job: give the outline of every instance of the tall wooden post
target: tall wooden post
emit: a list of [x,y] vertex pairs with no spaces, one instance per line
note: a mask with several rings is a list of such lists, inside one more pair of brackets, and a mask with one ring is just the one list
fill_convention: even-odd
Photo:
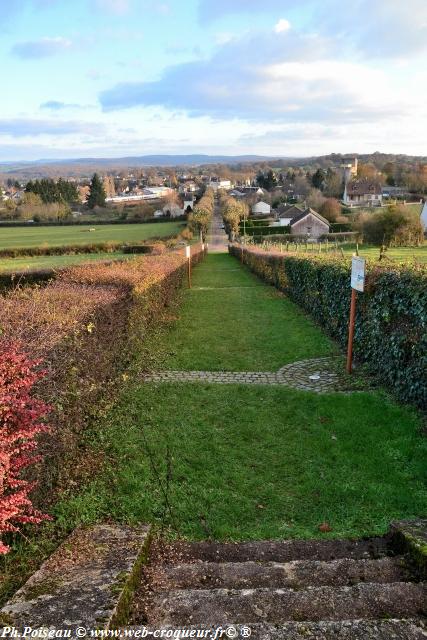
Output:
[[351,299],[349,325],[348,347],[347,354],[347,364],[346,369],[348,374],[352,373],[353,348],[354,332],[355,324],[356,304],[357,294],[356,290],[352,288]]
[[190,290],[192,288],[191,281],[191,248],[192,247],[188,246],[186,248],[186,253],[188,269],[188,286]]

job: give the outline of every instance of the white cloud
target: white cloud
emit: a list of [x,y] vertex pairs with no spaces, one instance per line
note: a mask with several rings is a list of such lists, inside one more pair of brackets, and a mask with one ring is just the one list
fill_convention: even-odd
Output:
[[291,25],[289,21],[285,19],[281,18],[277,23],[274,28],[275,33],[282,33],[288,31],[291,27]]

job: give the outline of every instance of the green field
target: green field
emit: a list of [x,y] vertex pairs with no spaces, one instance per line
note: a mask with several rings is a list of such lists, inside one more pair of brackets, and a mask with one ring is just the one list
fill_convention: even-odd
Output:
[[[427,241],[423,246],[417,247],[393,247],[386,250],[386,261],[390,260],[394,262],[416,262],[427,263]],[[371,261],[378,261],[380,253],[380,247],[376,246],[360,244],[359,247],[359,255],[368,259]],[[341,246],[346,254],[351,255],[356,251],[356,244],[345,244]]]
[[93,224],[87,226],[83,225],[42,227],[0,227],[0,249],[23,247],[49,246],[53,247],[65,245],[83,244],[93,244],[105,242],[115,242],[132,243],[158,237],[165,237],[178,234],[184,227],[185,223],[171,221],[162,223],[130,224],[100,225]]
[[30,271],[44,269],[55,269],[78,264],[101,260],[130,259],[134,256],[120,252],[114,252],[112,253],[102,253],[52,256],[44,256],[0,259],[0,272],[15,272]]

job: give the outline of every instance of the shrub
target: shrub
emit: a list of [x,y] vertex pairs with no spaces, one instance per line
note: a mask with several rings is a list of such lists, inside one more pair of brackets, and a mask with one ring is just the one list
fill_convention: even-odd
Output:
[[[43,445],[44,453],[49,456],[49,465],[40,466],[37,471],[40,481],[35,497],[39,505],[44,507],[56,497],[52,488],[63,489],[90,476],[94,469],[93,452],[85,454],[82,444],[82,436],[90,420],[102,411],[103,400],[113,398],[117,388],[117,377],[132,360],[136,350],[146,347],[148,331],[153,324],[160,322],[165,309],[171,302],[186,277],[186,261],[184,250],[157,255],[138,256],[129,261],[91,264],[75,266],[60,273],[55,281],[45,286],[28,287],[7,293],[1,298],[0,313],[0,327],[6,340],[22,343],[31,358],[44,360],[47,374],[37,387],[39,397],[52,406],[51,423],[55,427],[54,436],[47,437]],[[203,256],[201,249],[195,245],[192,259],[195,264]]]
[[341,205],[337,199],[333,198],[327,198],[321,205],[318,211],[325,218],[330,222],[336,222],[341,215],[342,211]]
[[369,213],[360,215],[357,225],[363,234],[365,241],[372,244],[389,246],[418,245],[423,242],[424,236],[423,228],[421,222],[420,217],[416,212],[409,210],[403,205],[391,206],[386,210],[381,210],[371,214]]
[[[41,420],[49,411],[48,405],[32,396],[31,392],[34,386],[45,375],[37,369],[39,362],[30,359],[14,344],[7,344],[3,340],[0,344],[0,535],[18,531],[21,524],[39,523],[48,517],[33,507],[29,495],[35,484],[22,477],[22,471],[40,460],[37,454],[37,436],[47,431],[48,427]],[[0,538],[0,555],[9,552],[9,547]]]
[[[401,400],[413,403],[424,411],[427,407],[427,266],[368,266],[366,291],[358,297],[354,347],[355,356],[360,361],[366,363],[388,389],[392,390]],[[350,298],[350,260],[345,258],[312,256],[299,257],[294,254],[266,253],[259,249],[245,248],[243,252],[243,260],[258,275],[281,290],[313,316],[335,338],[345,347],[347,341]],[[241,247],[232,246],[231,253],[241,259]]]

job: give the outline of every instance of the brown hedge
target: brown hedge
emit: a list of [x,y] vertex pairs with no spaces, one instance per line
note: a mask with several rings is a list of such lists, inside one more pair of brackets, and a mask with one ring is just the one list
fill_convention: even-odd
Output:
[[[45,506],[56,496],[52,489],[60,490],[68,487],[70,482],[80,481],[85,474],[90,474],[94,465],[93,459],[86,465],[81,461],[81,435],[90,420],[99,413],[106,399],[114,397],[118,376],[130,362],[136,350],[146,346],[150,328],[154,322],[161,322],[163,314],[186,278],[186,257],[181,249],[157,256],[138,257],[128,262],[92,264],[73,267],[61,273],[57,279],[46,286],[27,287],[10,292],[0,297],[0,339],[6,341],[18,341],[31,357],[42,358],[49,374],[38,390],[39,396],[55,407],[50,421],[54,426],[54,432],[43,445],[49,462],[37,470],[42,483],[38,498],[39,504]],[[201,246],[193,247],[193,264],[203,258]],[[74,464],[80,458],[79,465]]]

